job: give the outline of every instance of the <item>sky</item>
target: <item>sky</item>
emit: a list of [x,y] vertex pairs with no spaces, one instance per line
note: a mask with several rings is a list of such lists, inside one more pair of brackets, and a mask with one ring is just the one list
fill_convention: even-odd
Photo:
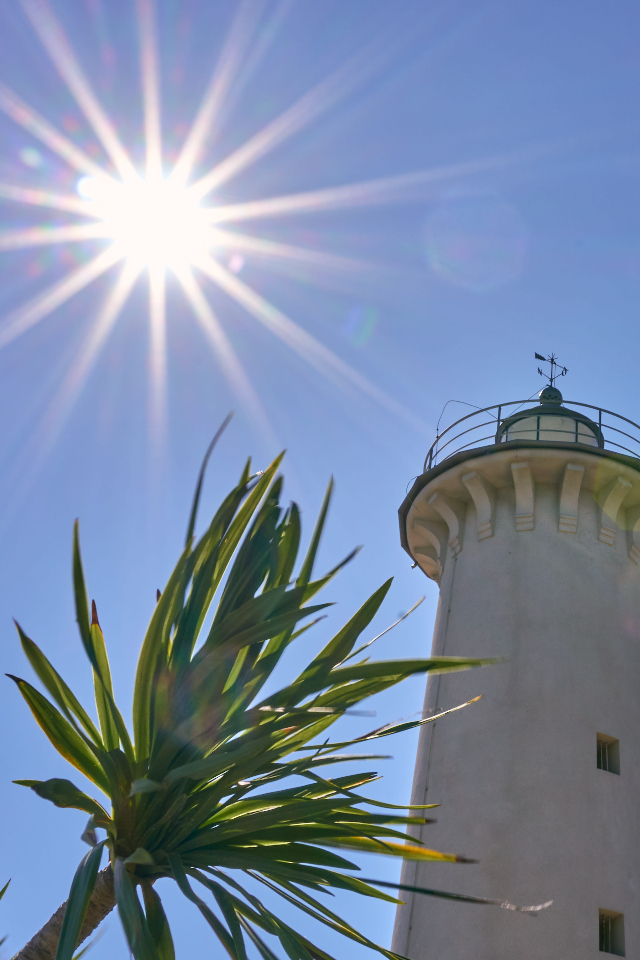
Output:
[[[2,671],[32,678],[12,625],[15,616],[87,703],[91,680],[75,628],[71,588],[71,528],[79,516],[87,577],[107,639],[119,702],[129,703],[138,648],[155,600],[179,553],[200,460],[213,433],[230,410],[236,413],[214,456],[203,499],[202,523],[234,481],[249,453],[260,469],[285,447],[286,494],[300,504],[307,536],[330,474],[337,484],[319,564],[329,567],[359,543],[365,548],[328,592],[338,605],[286,665],[293,671],[390,575],[394,586],[373,627],[382,629],[426,595],[420,609],[378,643],[378,657],[428,655],[438,588],[415,569],[400,547],[396,512],[424,458],[447,400],[484,405],[531,397],[543,386],[533,352],[556,353],[569,372],[561,384],[565,396],[639,420],[636,361],[640,299],[640,136],[637,119],[640,10],[632,0],[579,4],[574,0],[490,2],[231,0],[51,0],[1,1],[0,12],[0,641]],[[84,814],[55,808],[10,781],[75,776],[49,745],[8,678],[0,702],[2,730],[0,884],[13,879],[0,911],[5,957],[16,951],[64,900],[83,846]],[[119,220],[95,231],[96,185],[127,172],[152,181],[154,157],[165,177],[180,158],[195,119],[202,118],[202,135],[190,160],[189,184],[215,171],[203,204],[218,235],[207,255],[176,263],[171,230],[149,269],[140,251],[160,242],[155,228],[132,248],[123,243],[141,217],[123,193]],[[218,948],[197,912],[166,888],[179,958]],[[377,795],[408,803],[417,739],[407,733],[393,742]],[[374,939],[390,944],[394,908],[343,896],[337,904]],[[370,705],[380,723],[420,712],[425,682],[415,678]],[[127,955],[115,913],[91,953],[98,960]],[[453,890],[463,865],[442,866],[442,888]],[[396,878],[397,867],[368,860],[368,875]],[[321,940],[340,957],[365,955],[328,937]],[[218,97],[208,119],[200,110],[214,79]],[[350,717],[344,728],[363,733],[372,720]],[[443,423],[469,409],[449,404]],[[461,823],[458,853],[481,856],[467,848]],[[103,266],[112,242],[120,259]],[[86,281],[100,256],[103,272]]]

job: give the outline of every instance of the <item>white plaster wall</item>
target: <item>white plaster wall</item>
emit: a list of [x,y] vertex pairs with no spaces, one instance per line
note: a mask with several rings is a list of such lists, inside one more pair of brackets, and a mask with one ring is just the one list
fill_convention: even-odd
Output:
[[[428,846],[479,859],[476,865],[405,864],[404,882],[531,905],[553,899],[553,906],[535,917],[499,909],[407,895],[407,906],[398,910],[393,949],[415,960],[598,960],[598,908],[625,913],[626,957],[640,958],[640,569],[633,560],[633,526],[640,501],[640,472],[588,453],[541,449],[497,452],[459,466],[435,478],[416,499],[406,521],[410,548],[416,546],[415,519],[442,521],[428,501],[437,491],[464,506],[464,530],[459,553],[443,548],[439,558],[415,554],[430,575],[440,576],[441,595],[433,642],[434,655],[504,657],[502,665],[430,679],[425,710],[433,713],[482,693],[482,701],[422,729],[417,755],[413,802],[441,802],[436,824],[424,827],[420,836]],[[478,541],[475,507],[461,479],[473,469],[496,489],[492,535]],[[560,492],[567,462],[584,469],[575,534],[559,530]],[[515,493],[511,464],[527,462],[535,489],[533,529],[517,529]],[[596,733],[620,739],[620,776],[596,769]],[[622,503],[611,520],[601,508],[619,477],[624,482]],[[604,522],[614,529],[613,545],[599,539]]]

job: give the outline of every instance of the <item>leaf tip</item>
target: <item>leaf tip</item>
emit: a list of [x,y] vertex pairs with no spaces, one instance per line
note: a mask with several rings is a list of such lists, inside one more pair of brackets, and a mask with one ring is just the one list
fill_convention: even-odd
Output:
[[100,627],[95,600],[91,600],[91,626],[96,626]]

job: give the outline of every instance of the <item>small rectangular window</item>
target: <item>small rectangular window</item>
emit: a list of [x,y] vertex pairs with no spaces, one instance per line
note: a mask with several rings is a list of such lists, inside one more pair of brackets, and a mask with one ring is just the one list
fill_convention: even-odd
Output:
[[625,956],[624,922],[624,918],[623,914],[601,909],[599,913],[599,951],[619,956]]
[[597,734],[597,768],[611,773],[620,774],[619,740],[602,734]]

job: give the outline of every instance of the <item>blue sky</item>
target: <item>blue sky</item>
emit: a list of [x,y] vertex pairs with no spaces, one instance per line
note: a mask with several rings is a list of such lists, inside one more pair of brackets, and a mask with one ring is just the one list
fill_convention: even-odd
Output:
[[[0,250],[0,644],[3,671],[30,677],[10,620],[15,615],[76,690],[90,692],[89,675],[75,630],[70,583],[71,526],[79,516],[87,574],[109,645],[119,699],[127,703],[139,644],[155,598],[178,554],[199,461],[213,432],[230,409],[238,411],[212,463],[201,517],[223,496],[249,452],[261,467],[284,446],[288,494],[300,503],[308,532],[330,473],[336,477],[336,493],[321,559],[328,566],[358,543],[366,547],[330,592],[339,607],[291,662],[291,669],[389,575],[396,578],[378,625],[382,628],[426,593],[421,609],[379,643],[378,656],[427,654],[438,593],[400,550],[396,511],[431,442],[442,407],[450,399],[482,405],[529,397],[542,386],[533,352],[556,352],[570,370],[562,385],[565,397],[607,407],[638,421],[636,358],[640,281],[638,5],[631,2],[460,2],[255,0],[256,22],[213,129],[207,133],[193,173],[200,177],[354,57],[323,102],[321,93],[306,104],[298,130],[215,189],[207,201],[214,207],[366,183],[317,209],[232,222],[228,228],[280,246],[280,252],[216,247],[213,259],[312,337],[300,355],[201,272],[196,275],[263,413],[235,393],[173,274],[166,286],[166,398],[163,412],[152,389],[147,279],[142,274],[72,405],[64,403],[100,309],[117,281],[120,266],[112,268],[19,335],[7,337],[28,304],[106,248],[102,239]],[[10,780],[69,776],[7,679],[3,698],[1,882],[13,881],[0,910],[0,930],[11,935],[4,952],[15,952],[65,898],[82,845],[83,814],[55,809]],[[96,95],[140,171],[144,165],[136,9],[130,0],[53,0],[53,8]],[[164,155],[176,157],[221,55],[238,3],[157,0]],[[53,64],[21,3],[0,3],[0,81],[109,172],[113,163]],[[0,117],[0,185],[77,197],[80,173],[4,112]],[[1,237],[42,227],[51,231],[82,219],[57,209],[3,199]],[[416,740],[407,734],[393,745],[379,793],[396,803],[408,799]],[[191,908],[168,894],[180,957],[209,946],[209,934]],[[374,704],[380,723],[421,710],[424,683],[415,679]],[[393,910],[344,900],[344,910],[373,937],[389,944]],[[125,954],[116,916],[92,952],[96,960]],[[441,887],[454,890],[461,867],[444,866]],[[369,875],[392,876],[389,864],[368,862]],[[482,851],[468,850],[462,823],[457,852],[481,858]],[[282,246],[312,251],[300,260],[282,255]],[[37,25],[43,6],[30,3]],[[372,721],[352,719],[352,730]]]

